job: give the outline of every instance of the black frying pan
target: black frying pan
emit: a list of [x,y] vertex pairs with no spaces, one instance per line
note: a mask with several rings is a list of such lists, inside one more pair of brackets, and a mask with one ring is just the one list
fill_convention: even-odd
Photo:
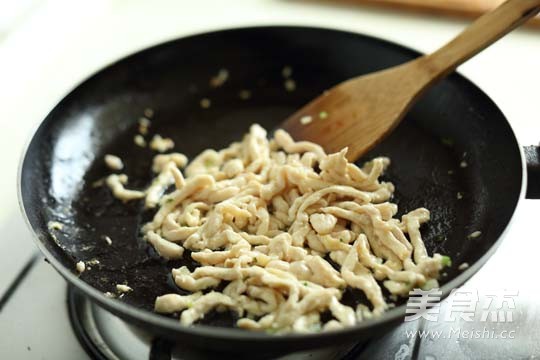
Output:
[[[331,86],[346,79],[402,63],[418,56],[416,52],[388,42],[356,34],[332,30],[296,27],[260,27],[213,32],[172,41],[135,54],[104,69],[85,81],[61,101],[39,126],[29,145],[22,164],[20,190],[22,206],[39,247],[53,266],[74,286],[96,303],[149,333],[205,349],[239,351],[249,354],[279,353],[369,339],[402,320],[405,306],[399,306],[377,319],[366,321],[346,330],[317,334],[279,337],[230,328],[234,318],[210,315],[199,326],[183,327],[176,320],[152,313],[155,296],[177,290],[169,277],[170,268],[183,262],[163,262],[139,236],[139,226],[151,215],[144,212],[140,203],[123,204],[113,198],[106,188],[95,188],[90,185],[108,173],[102,159],[104,154],[113,152],[125,160],[132,187],[145,187],[150,179],[151,152],[133,144],[137,121],[147,106],[155,110],[151,132],[171,135],[178,150],[192,157],[207,147],[220,148],[241,137],[255,121],[270,129],[276,127],[286,116]],[[432,220],[422,229],[428,251],[451,255],[454,265],[442,279],[444,296],[471,277],[494,252],[523,192],[524,164],[520,148],[506,119],[493,102],[477,87],[460,75],[453,74],[429,91],[391,136],[360,161],[379,155],[390,156],[392,164],[386,177],[396,185],[395,199],[402,213],[423,205],[431,210]],[[109,300],[103,294],[126,280],[134,290],[121,300]],[[280,70],[286,65],[293,67],[297,91],[286,92]],[[229,69],[230,78],[222,88],[209,88],[209,79],[221,68]],[[75,271],[76,261],[98,258],[100,263],[78,277]],[[46,228],[49,220],[65,223],[64,229],[56,232],[56,241]],[[202,110],[198,103],[203,96],[212,99],[212,108]],[[251,89],[252,99],[245,101],[238,98],[240,89]],[[472,265],[461,273],[456,267],[464,261]],[[475,239],[468,239],[467,235],[478,230],[483,234]],[[113,239],[113,245],[108,247],[102,239],[106,235]],[[349,296],[354,302],[360,298],[353,291]],[[469,166],[462,168],[459,164],[464,160]]]

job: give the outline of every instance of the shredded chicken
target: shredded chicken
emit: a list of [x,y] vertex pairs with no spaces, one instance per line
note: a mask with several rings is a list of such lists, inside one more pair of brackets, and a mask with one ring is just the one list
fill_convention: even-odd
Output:
[[[383,295],[382,285],[394,296],[406,296],[411,288],[435,284],[444,265],[444,257],[438,254],[429,257],[421,237],[420,226],[429,220],[429,211],[421,207],[397,219],[397,205],[390,202],[395,186],[378,180],[390,162],[388,158],[376,158],[359,167],[346,160],[347,149],[328,156],[320,146],[309,142],[296,142],[283,130],[276,131],[274,139],[268,140],[262,127],[254,124],[243,140],[219,151],[205,150],[182,170],[188,161],[182,154],[166,154],[155,156],[153,169],[158,175],[144,194],[147,206],[159,206],[154,218],[141,229],[145,238],[165,259],[181,259],[189,249],[191,258],[201,265],[192,271],[185,266],[171,269],[175,284],[192,295],[165,294],[156,299],[155,311],[163,313],[180,313],[181,324],[191,325],[213,310],[237,312],[238,316],[237,327],[256,331],[268,331],[274,333],[326,331],[342,328],[381,314],[390,307]],[[365,294],[370,304],[353,307],[340,301],[346,287],[358,289]],[[106,181],[115,196],[126,199],[123,175],[111,175]],[[319,314],[328,311],[332,314],[333,320],[323,322]],[[164,196],[164,189],[174,184],[176,190]],[[131,197],[140,197],[142,193],[135,192]]]
[[185,309],[192,307],[194,301],[198,299],[202,296],[202,293],[198,292],[196,293],[182,296],[177,294],[168,294],[161,296],[157,297],[155,303],[155,311],[162,313],[172,313],[179,312]]
[[142,135],[138,134],[134,136],[134,143],[138,146],[143,148],[146,147],[146,141]]
[[163,171],[165,167],[169,162],[173,162],[178,168],[183,168],[187,165],[188,161],[187,157],[183,154],[179,153],[171,153],[169,154],[164,154],[156,155],[153,160],[153,164],[152,169],[155,173],[159,173]]
[[150,147],[151,149],[162,153],[171,149],[174,148],[174,143],[172,139],[168,138],[162,138],[159,134],[155,134],[157,135],[154,135],[150,143]]
[[104,155],[104,161],[107,166],[112,170],[121,170],[125,167],[121,159],[117,156],[109,154]]
[[133,289],[127,285],[123,284],[117,284],[116,286],[116,290],[121,293],[127,293],[131,291],[133,291]]
[[124,188],[128,181],[127,175],[123,174],[118,175],[112,174],[107,177],[105,182],[112,192],[115,197],[121,200],[126,201],[137,199],[140,199],[144,197],[144,192],[133,190],[129,190]]
[[151,124],[151,122],[148,118],[144,117],[143,117],[138,120],[139,127],[139,133],[143,135],[147,135],[148,133],[149,128]]

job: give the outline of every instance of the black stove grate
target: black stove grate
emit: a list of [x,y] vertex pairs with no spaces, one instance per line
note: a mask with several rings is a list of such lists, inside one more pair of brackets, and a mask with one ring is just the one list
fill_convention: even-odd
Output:
[[[105,340],[106,335],[100,333],[100,330],[95,321],[94,316],[94,311],[105,311],[94,304],[72,287],[68,287],[67,296],[67,302],[69,317],[74,333],[78,340],[89,356],[91,358],[97,360],[119,360],[123,359]],[[211,359],[215,359],[216,354],[207,354],[191,349],[186,351],[182,351],[181,345],[175,345],[168,341],[163,339],[156,339],[148,344],[148,356],[149,360],[166,360],[177,359],[188,360],[195,359],[200,360]],[[330,358],[333,360],[354,360],[363,359],[362,354],[368,343],[360,343],[346,349],[337,349]],[[298,358],[319,359],[329,359],[326,354],[331,355],[327,351],[322,354],[317,350],[308,354],[303,352]],[[220,359],[228,358],[222,354],[218,354]],[[294,356],[288,355],[287,359],[294,360]],[[240,359],[235,354],[234,359]]]

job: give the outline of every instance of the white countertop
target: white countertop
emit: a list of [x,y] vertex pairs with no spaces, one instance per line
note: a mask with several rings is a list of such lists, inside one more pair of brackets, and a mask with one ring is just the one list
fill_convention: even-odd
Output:
[[[4,167],[4,174],[0,178],[0,234],[0,258],[2,265],[0,276],[0,295],[7,288],[35,249],[19,213],[16,192],[16,172],[22,149],[32,129],[64,95],[86,77],[114,60],[153,44],[185,35],[216,29],[251,25],[276,24],[321,26],[359,32],[391,40],[424,52],[432,51],[456,35],[468,22],[444,19],[423,15],[401,14],[362,7],[330,5],[308,1],[280,0],[162,0],[154,1],[132,0],[100,0],[86,1],[64,0],[34,0],[34,7],[23,14],[9,30],[0,28],[0,160]],[[540,99],[540,30],[520,29],[509,35],[461,67],[460,71],[472,80],[494,100],[508,117],[523,145],[540,142],[540,111],[537,104]],[[514,237],[531,233],[534,229],[513,230]],[[537,253],[540,248],[537,241],[528,245],[530,250]],[[539,208],[539,202],[528,201],[527,209]]]

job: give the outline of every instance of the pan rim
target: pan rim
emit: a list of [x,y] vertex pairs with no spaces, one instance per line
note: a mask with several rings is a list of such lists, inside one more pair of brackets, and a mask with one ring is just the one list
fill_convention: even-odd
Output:
[[[159,47],[164,47],[184,39],[219,33],[260,30],[299,30],[321,32],[319,31],[332,32],[339,36],[353,36],[376,42],[417,56],[423,55],[418,51],[394,42],[358,32],[328,27],[277,24],[271,25],[228,27],[198,32],[164,41],[130,53],[103,65],[72,87],[68,91],[51,109],[52,110],[33,126],[23,147],[17,171],[17,192],[19,208],[37,246],[40,251],[60,275],[79,290],[93,302],[114,314],[122,314],[122,318],[139,324],[143,323],[160,328],[161,332],[170,330],[172,335],[185,334],[196,336],[210,337],[223,340],[262,341],[266,343],[308,341],[323,337],[330,338],[353,334],[371,327],[375,328],[405,317],[406,304],[389,310],[379,317],[360,322],[353,326],[329,332],[302,334],[290,334],[279,336],[233,328],[225,328],[207,325],[199,325],[190,327],[182,326],[178,320],[165,317],[107,297],[100,291],[83,281],[68,268],[61,264],[45,246],[32,226],[24,203],[22,191],[22,173],[28,150],[37,132],[49,114],[67,97],[97,75],[121,62]],[[440,288],[442,292],[441,302],[454,289],[460,286],[473,276],[497,250],[515,219],[516,210],[525,197],[526,185],[526,163],[523,149],[508,118],[492,99],[476,84],[456,71],[447,77],[453,77],[473,88],[490,103],[490,105],[501,113],[507,124],[518,148],[522,170],[521,174],[522,178],[520,192],[510,217],[503,231],[491,246],[475,263]]]

